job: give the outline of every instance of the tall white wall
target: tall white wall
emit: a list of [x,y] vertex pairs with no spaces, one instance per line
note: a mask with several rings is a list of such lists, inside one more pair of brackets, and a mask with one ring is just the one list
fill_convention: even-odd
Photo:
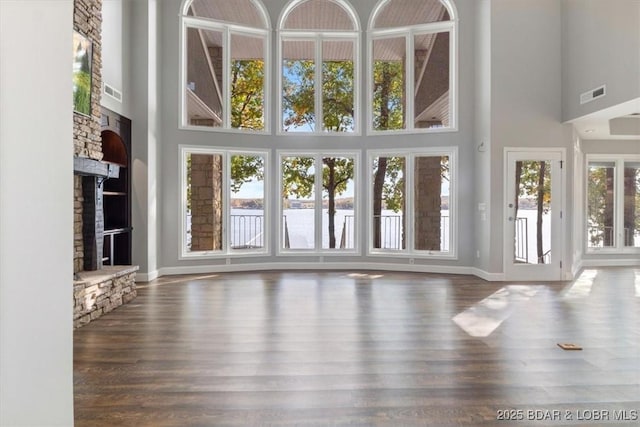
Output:
[[[640,0],[563,0],[563,120],[567,121],[640,97]],[[605,84],[607,96],[580,106],[579,94]]]
[[491,92],[492,88],[491,73],[491,0],[478,0],[476,5],[475,66],[475,136],[474,141],[476,148],[474,152],[475,158],[475,195],[474,216],[475,247],[476,253],[475,267],[484,272],[489,272],[491,241],[491,188],[489,184],[491,177],[491,146],[492,142],[491,133]]
[[[415,265],[411,265],[409,258],[389,257],[384,259],[362,256],[345,257],[343,253],[324,257],[324,262],[382,262],[395,263],[408,269],[420,265],[434,265],[452,267],[468,267],[473,265],[475,257],[474,242],[475,140],[474,135],[475,61],[474,56],[475,22],[475,0],[459,0],[455,2],[460,16],[459,39],[459,131],[417,135],[358,136],[329,137],[261,136],[232,133],[178,130],[179,82],[178,76],[180,60],[179,43],[180,31],[178,15],[180,11],[181,0],[167,0],[159,2],[161,67],[159,104],[161,108],[161,142],[158,146],[161,160],[158,165],[162,182],[158,208],[158,219],[162,232],[159,236],[159,265],[171,272],[182,271],[194,271],[199,268],[224,267],[225,260],[179,260],[180,224],[180,208],[179,145],[212,146],[248,148],[278,147],[282,149],[301,149],[322,147],[328,149],[352,149],[361,151],[363,163],[366,149],[392,148],[397,147],[415,148],[435,146],[459,146],[459,178],[458,182],[459,198],[459,259],[450,261],[415,259]],[[277,257],[234,259],[232,263],[249,262],[261,262],[271,266],[275,262],[295,262],[302,266],[306,262],[318,262],[320,257]],[[351,0],[350,4],[357,10],[363,30],[367,28],[370,15],[377,2],[369,0]],[[274,27],[277,23],[280,13],[288,0],[263,0]],[[271,87],[276,88],[275,63],[273,65]],[[278,202],[277,191],[272,190],[272,207]],[[365,59],[366,43],[363,37],[361,53]],[[366,86],[363,78],[361,89],[364,95]],[[275,107],[277,97],[273,96],[272,106]],[[275,214],[274,221],[270,230],[275,230]],[[277,165],[273,160],[272,167],[276,169]],[[366,117],[363,110],[361,120]]]
[[158,273],[158,200],[160,189],[158,170],[158,147],[160,143],[160,132],[158,119],[159,107],[157,100],[159,95],[158,76],[160,72],[157,35],[157,0],[142,0],[131,2],[131,38],[127,41],[131,46],[131,92],[132,146],[132,193],[133,263],[140,266],[138,277],[141,280],[153,279]]
[[[561,102],[561,31],[562,25],[560,0],[491,0],[491,163],[491,213],[490,272],[501,272],[503,268],[504,181],[513,177],[504,177],[504,147],[567,147],[568,160],[572,160],[570,130],[562,125]],[[571,185],[564,182],[564,188],[569,198]],[[570,230],[567,220],[564,227]]]
[[103,82],[122,92],[123,98],[121,102],[103,93],[101,100],[103,106],[126,117],[130,117],[131,113],[131,24],[131,14],[132,0],[102,0],[102,17],[103,21],[102,32],[102,62],[103,66],[102,73]]
[[47,1],[43,0],[21,1],[1,0],[0,5],[0,315],[0,426],[73,426],[72,294],[73,268],[73,182],[72,87],[71,83],[73,2],[69,0]]

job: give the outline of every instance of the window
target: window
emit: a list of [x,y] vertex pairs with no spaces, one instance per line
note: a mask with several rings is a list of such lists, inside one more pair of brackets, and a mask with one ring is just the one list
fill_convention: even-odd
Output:
[[357,60],[359,48],[359,29],[355,13],[345,2],[338,0],[293,0],[282,14],[279,34],[280,70],[280,131],[284,133],[317,133],[325,135],[358,132],[358,71]]
[[455,173],[456,149],[435,149],[402,153],[374,152],[370,153],[369,162],[371,166],[370,183],[370,198],[371,204],[370,227],[371,232],[370,253],[375,254],[409,254],[413,256],[426,256],[455,257],[455,218],[456,212]]
[[280,154],[280,186],[282,197],[280,206],[282,222],[281,227],[280,251],[288,253],[322,252],[326,253],[349,252],[356,252],[358,248],[356,231],[357,201],[356,178],[357,174],[358,154],[341,152],[323,153],[288,152]]
[[588,156],[587,167],[587,218],[586,243],[589,251],[607,250],[614,252],[618,252],[640,247],[640,158],[629,157],[615,158]]
[[267,252],[267,245],[265,193],[265,166],[267,159],[267,152],[245,152],[183,147],[181,151],[182,167],[182,200],[181,215],[183,224],[182,247],[182,258],[194,257],[241,254],[245,255],[253,253],[262,254]]
[[249,131],[266,131],[268,120],[267,108],[269,72],[268,57],[269,29],[267,15],[258,0],[194,0],[186,3],[182,19],[183,30],[182,109],[182,126],[209,129],[233,129]]
[[456,128],[455,105],[455,80],[456,24],[453,6],[449,1],[429,0],[382,0],[375,9],[370,24],[369,102],[370,109],[369,129],[374,132],[393,131],[416,131],[451,129]]

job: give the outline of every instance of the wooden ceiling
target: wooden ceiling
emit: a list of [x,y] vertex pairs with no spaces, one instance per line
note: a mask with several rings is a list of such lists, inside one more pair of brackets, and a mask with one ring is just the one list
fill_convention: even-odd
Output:
[[268,28],[259,10],[251,0],[193,0],[189,15],[234,23],[256,28]]

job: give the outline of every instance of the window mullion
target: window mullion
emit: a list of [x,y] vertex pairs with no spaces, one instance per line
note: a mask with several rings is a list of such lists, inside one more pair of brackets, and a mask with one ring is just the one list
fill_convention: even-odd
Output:
[[616,162],[614,182],[614,210],[615,214],[614,218],[615,242],[615,246],[618,251],[622,251],[624,248],[624,175],[624,159],[618,159]]
[[315,42],[315,74],[314,78],[315,90],[315,114],[316,120],[315,133],[323,133],[323,95],[322,90],[323,84],[322,80],[323,76],[322,70],[323,62],[323,41],[321,37],[316,37]]
[[223,158],[222,189],[223,187],[222,196],[222,209],[224,214],[222,216],[222,251],[225,253],[230,253],[230,224],[231,207],[230,198],[230,186],[231,154],[227,152],[223,152]]
[[405,183],[406,187],[405,192],[405,206],[403,230],[405,237],[405,248],[406,252],[413,254],[415,250],[414,213],[415,183],[414,169],[415,163],[415,154],[405,156]]
[[414,102],[415,98],[414,93],[414,39],[413,32],[410,32],[405,35],[406,49],[404,69],[405,69],[405,92],[404,96],[405,110],[405,128],[411,131],[414,127]]
[[224,107],[222,112],[223,118],[224,128],[228,129],[231,128],[231,95],[232,91],[230,86],[231,60],[231,39],[232,35],[230,29],[226,28],[223,34],[223,81]]
[[314,218],[315,222],[315,251],[321,251],[323,247],[323,242],[322,238],[323,234],[322,226],[323,212],[323,188],[322,184],[323,178],[323,166],[322,155],[318,154],[314,156],[315,169],[314,190],[316,195],[315,200]]

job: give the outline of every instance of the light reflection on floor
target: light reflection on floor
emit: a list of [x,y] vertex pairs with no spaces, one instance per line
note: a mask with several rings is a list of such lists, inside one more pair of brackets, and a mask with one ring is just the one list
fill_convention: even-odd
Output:
[[594,281],[598,273],[598,270],[584,270],[562,297],[566,299],[584,298],[589,296],[591,292]]
[[635,271],[635,296],[639,298],[640,298],[640,271]]
[[507,319],[513,312],[515,303],[524,302],[535,296],[538,291],[538,286],[526,285],[510,285],[500,289],[493,294],[453,317],[453,321],[470,336],[477,337],[487,337],[497,329],[503,321]]

